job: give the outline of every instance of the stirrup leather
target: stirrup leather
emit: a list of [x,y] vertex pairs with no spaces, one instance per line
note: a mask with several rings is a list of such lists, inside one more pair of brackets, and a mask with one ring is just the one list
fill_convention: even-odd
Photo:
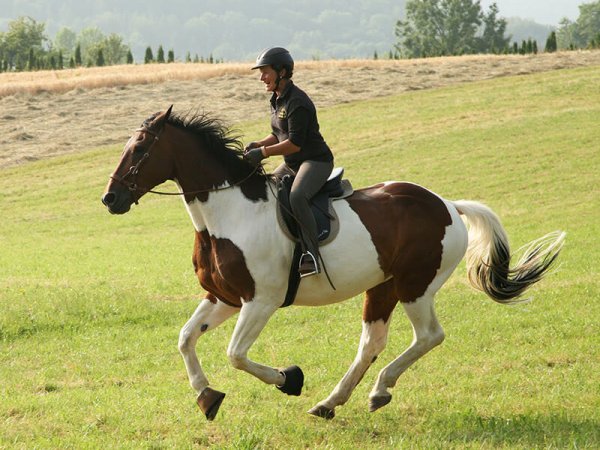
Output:
[[311,252],[307,251],[302,254],[300,260],[298,269],[301,278],[313,275],[320,273],[320,269],[319,269],[317,261],[314,255]]

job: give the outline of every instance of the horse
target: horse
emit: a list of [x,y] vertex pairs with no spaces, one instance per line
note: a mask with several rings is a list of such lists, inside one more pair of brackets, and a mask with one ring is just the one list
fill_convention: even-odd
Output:
[[[323,273],[301,279],[294,306],[321,306],[343,301],[365,292],[362,316],[362,332],[357,354],[349,369],[328,397],[309,410],[310,414],[327,419],[333,419],[336,407],[345,404],[365,373],[385,347],[393,309],[400,302],[412,325],[414,339],[406,350],[381,370],[369,395],[369,410],[373,412],[389,403],[393,397],[389,390],[412,364],[443,341],[446,336],[434,312],[434,297],[464,257],[470,284],[498,303],[505,304],[522,301],[524,291],[543,277],[556,259],[563,245],[565,232],[555,231],[533,241],[513,268],[507,235],[497,215],[488,207],[476,201],[450,201],[421,186],[408,182],[384,182],[356,190],[347,198],[333,202],[340,228],[337,237],[319,249],[332,284]],[[206,114],[174,115],[171,107],[166,111],[153,114],[130,136],[101,200],[111,214],[124,214],[147,193],[163,193],[154,188],[167,180],[174,180],[179,190],[169,194],[181,196],[195,229],[193,264],[200,284],[207,293],[179,333],[178,348],[184,360],[190,384],[197,396],[196,401],[206,419],[213,421],[226,394],[212,388],[200,365],[196,351],[197,340],[234,315],[239,314],[227,350],[227,357],[234,368],[243,370],[289,395],[300,396],[305,376],[298,366],[272,368],[249,359],[247,353],[272,315],[281,307],[286,290],[294,243],[282,230],[276,218],[278,203],[273,186],[274,180],[259,167],[244,160],[241,139],[220,121]]]

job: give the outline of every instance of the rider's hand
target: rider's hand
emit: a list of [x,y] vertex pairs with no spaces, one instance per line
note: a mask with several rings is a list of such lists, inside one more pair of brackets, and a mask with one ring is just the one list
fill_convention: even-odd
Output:
[[259,148],[252,148],[247,151],[244,155],[244,158],[248,161],[254,166],[256,167],[260,165],[261,161],[266,158],[263,154],[262,151],[262,147],[257,147]]
[[244,148],[244,153],[248,153],[249,151],[250,150],[261,146],[260,145],[258,142],[253,142],[255,141],[248,143]]

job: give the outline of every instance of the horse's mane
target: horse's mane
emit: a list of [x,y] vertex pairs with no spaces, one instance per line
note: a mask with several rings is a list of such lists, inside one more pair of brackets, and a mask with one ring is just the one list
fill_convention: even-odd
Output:
[[239,135],[225,125],[221,121],[210,116],[204,113],[189,113],[185,115],[171,115],[166,122],[175,127],[191,132],[199,137],[208,148],[215,149],[220,149],[233,154],[239,159],[243,157],[243,146]]

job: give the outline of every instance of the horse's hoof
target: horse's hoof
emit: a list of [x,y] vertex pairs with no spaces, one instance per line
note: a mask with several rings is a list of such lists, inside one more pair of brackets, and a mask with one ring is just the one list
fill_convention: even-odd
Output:
[[280,390],[288,395],[299,396],[303,387],[304,377],[302,370],[297,366],[293,365],[280,372],[285,375],[285,381],[283,385],[276,387]]
[[206,416],[207,420],[211,421],[214,419],[226,394],[212,389],[210,387],[206,387],[200,394],[197,399],[197,403],[201,410]]
[[388,393],[385,395],[381,395],[369,398],[369,412],[373,412],[388,404],[392,399],[392,395]]
[[322,418],[329,420],[333,419],[335,417],[335,413],[333,409],[330,409],[322,405],[317,405],[308,411],[309,414]]

